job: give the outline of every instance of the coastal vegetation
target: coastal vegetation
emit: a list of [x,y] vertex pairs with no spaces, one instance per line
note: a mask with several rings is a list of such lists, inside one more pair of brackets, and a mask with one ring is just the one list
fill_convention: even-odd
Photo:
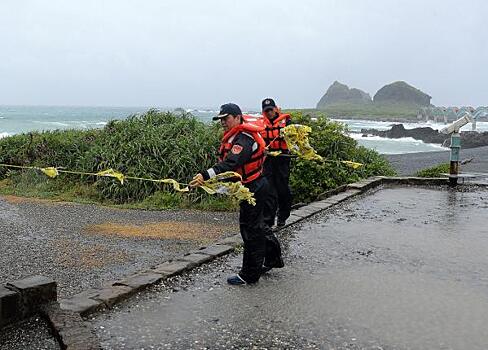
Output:
[[289,109],[288,112],[301,112],[312,115],[326,115],[331,118],[342,119],[340,118],[367,120],[373,120],[399,122],[408,122],[417,121],[418,106],[399,103],[389,103],[375,104],[371,103],[367,104],[360,104],[352,102],[343,102],[328,105],[319,110],[320,109]]
[[429,168],[423,169],[417,172],[416,176],[421,177],[440,177],[444,176],[441,174],[444,174],[449,173],[450,165],[449,163],[442,163]]
[[[212,166],[217,160],[216,152],[221,135],[220,127],[216,124],[205,124],[189,113],[179,114],[150,110],[144,114],[132,116],[125,120],[112,120],[103,129],[83,130],[63,130],[24,133],[0,139],[0,163],[24,166],[53,167],[85,172],[97,172],[111,168],[129,176],[157,179],[170,178],[186,183],[197,173]],[[220,210],[233,209],[237,206],[226,197],[210,196],[200,190],[193,190],[188,194],[174,193],[170,185],[135,180],[127,181],[122,185],[117,180],[110,178],[64,174],[52,179],[35,170],[16,170],[0,167],[0,193],[60,200],[96,203],[151,209],[174,208],[190,208]],[[293,160],[291,183],[297,201],[310,201],[323,192],[349,182],[376,175],[392,175],[393,171],[386,160],[376,152],[357,145],[356,141],[344,135],[345,127],[324,117],[295,112],[293,116],[294,122],[312,126],[311,144],[328,162],[321,164],[297,159]],[[363,167],[354,170],[338,160],[348,160],[364,163]]]

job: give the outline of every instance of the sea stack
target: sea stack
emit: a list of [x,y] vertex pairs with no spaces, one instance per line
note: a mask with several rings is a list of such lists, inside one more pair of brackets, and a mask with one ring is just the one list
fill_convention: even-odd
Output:
[[431,96],[412,86],[403,81],[398,81],[384,86],[374,95],[373,102],[376,104],[380,104],[391,103],[411,105],[420,106],[430,106]]
[[372,102],[371,96],[367,93],[359,89],[355,88],[349,88],[348,86],[337,81],[335,81],[327,90],[327,92],[325,93],[317,104],[317,109],[322,109],[330,105],[346,103],[361,104],[367,104]]

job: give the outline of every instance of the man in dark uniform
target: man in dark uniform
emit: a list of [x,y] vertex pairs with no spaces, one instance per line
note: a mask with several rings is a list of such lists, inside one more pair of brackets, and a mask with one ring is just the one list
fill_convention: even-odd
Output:
[[266,127],[265,131],[261,133],[266,143],[267,151],[271,152],[276,151],[281,152],[281,155],[267,157],[264,164],[264,175],[267,179],[270,186],[270,194],[265,203],[265,223],[270,227],[274,225],[276,215],[278,227],[284,226],[290,214],[292,202],[292,194],[289,186],[290,164],[289,150],[285,141],[280,135],[280,130],[291,124],[290,114],[281,114],[274,100],[270,98],[267,98],[262,101],[262,112]]
[[[221,106],[220,114],[212,119],[220,121],[224,131],[224,135],[220,149],[220,162],[209,169],[203,171],[195,176],[190,185],[199,187],[205,181],[221,173],[228,171],[238,172],[242,177],[242,182],[254,195],[256,202],[255,207],[245,201],[240,203],[240,215],[239,219],[240,229],[244,244],[243,263],[239,273],[227,279],[228,283],[234,285],[240,285],[248,283],[257,283],[262,273],[274,267],[283,267],[279,242],[264,222],[263,213],[264,202],[268,194],[268,184],[266,178],[262,176],[263,168],[265,144],[259,131],[263,129],[249,123],[245,123],[239,106],[231,103]],[[263,267],[266,259],[266,265]]]

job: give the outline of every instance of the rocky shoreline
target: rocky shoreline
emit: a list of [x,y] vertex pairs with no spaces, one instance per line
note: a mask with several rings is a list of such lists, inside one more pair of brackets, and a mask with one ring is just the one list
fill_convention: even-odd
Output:
[[[428,143],[444,145],[448,146],[450,137],[449,135],[443,134],[436,130],[429,127],[423,127],[411,129],[406,129],[402,124],[392,125],[391,130],[362,129],[361,132],[365,138],[369,135],[395,139],[409,137]],[[488,146],[488,132],[464,131],[461,134],[461,144],[463,148],[472,148]]]

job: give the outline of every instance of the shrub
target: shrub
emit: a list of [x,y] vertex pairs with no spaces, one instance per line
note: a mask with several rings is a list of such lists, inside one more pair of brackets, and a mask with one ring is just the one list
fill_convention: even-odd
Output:
[[290,176],[290,182],[295,202],[312,201],[321,193],[347,183],[355,182],[362,178],[379,175],[390,176],[395,174],[388,161],[375,151],[358,145],[355,140],[345,135],[346,127],[342,124],[334,122],[323,116],[312,117],[300,112],[293,112],[292,117],[292,122],[311,126],[313,131],[310,137],[310,143],[321,156],[330,161],[348,160],[365,164],[361,168],[354,169],[340,162],[328,162],[320,163],[307,161],[300,159],[294,159],[292,163],[292,170]]
[[[194,174],[213,165],[216,160],[216,148],[218,147],[220,135],[215,126],[209,126],[199,121],[189,114],[180,115],[150,110],[141,116],[134,115],[123,121],[112,120],[103,129],[86,131],[79,130],[36,132],[12,136],[0,140],[0,162],[18,165],[52,166],[85,172],[96,172],[110,168],[116,169],[126,175],[158,179],[171,177],[187,183]],[[123,203],[142,200],[159,189],[169,186],[150,182],[136,181],[128,181],[122,186],[112,179],[83,176],[80,180],[86,184],[94,184],[100,199],[107,199],[117,203]],[[62,174],[63,182],[79,182],[81,177]],[[0,167],[0,176],[5,177],[7,170]],[[202,195],[192,194],[195,200],[199,200]]]
[[418,171],[416,175],[420,177],[440,177],[444,176],[441,174],[445,173],[449,173],[450,168],[450,164],[448,163],[443,163],[435,166],[431,167]]
[[[51,166],[86,172],[95,172],[112,168],[127,175],[157,179],[172,178],[187,183],[193,175],[212,166],[217,160],[216,152],[220,141],[221,131],[218,125],[204,123],[189,114],[176,115],[171,113],[151,110],[142,115],[134,115],[123,121],[112,120],[102,129],[85,131],[79,130],[35,132],[0,139],[0,162],[18,165]],[[131,180],[121,185],[115,179],[62,174],[56,179],[47,179],[43,175],[33,176],[32,172],[23,172],[19,174],[0,167],[0,179],[5,178],[10,174],[10,192],[62,197],[66,199],[67,194],[84,199],[87,195],[100,202],[117,203],[138,203],[139,207],[164,208],[173,206],[223,210],[236,208],[227,198],[207,196],[203,191],[193,191],[189,194],[167,193],[160,190],[171,190],[169,186],[151,182]],[[295,194],[295,201],[310,201],[326,190],[373,175],[389,175],[393,173],[386,160],[374,151],[358,146],[356,141],[344,135],[345,128],[340,124],[333,122],[322,116],[315,119],[301,113],[293,113],[294,122],[312,126],[311,143],[321,155],[330,160],[349,160],[364,163],[364,167],[354,170],[340,163],[318,163],[294,159],[291,177],[291,186]]]

